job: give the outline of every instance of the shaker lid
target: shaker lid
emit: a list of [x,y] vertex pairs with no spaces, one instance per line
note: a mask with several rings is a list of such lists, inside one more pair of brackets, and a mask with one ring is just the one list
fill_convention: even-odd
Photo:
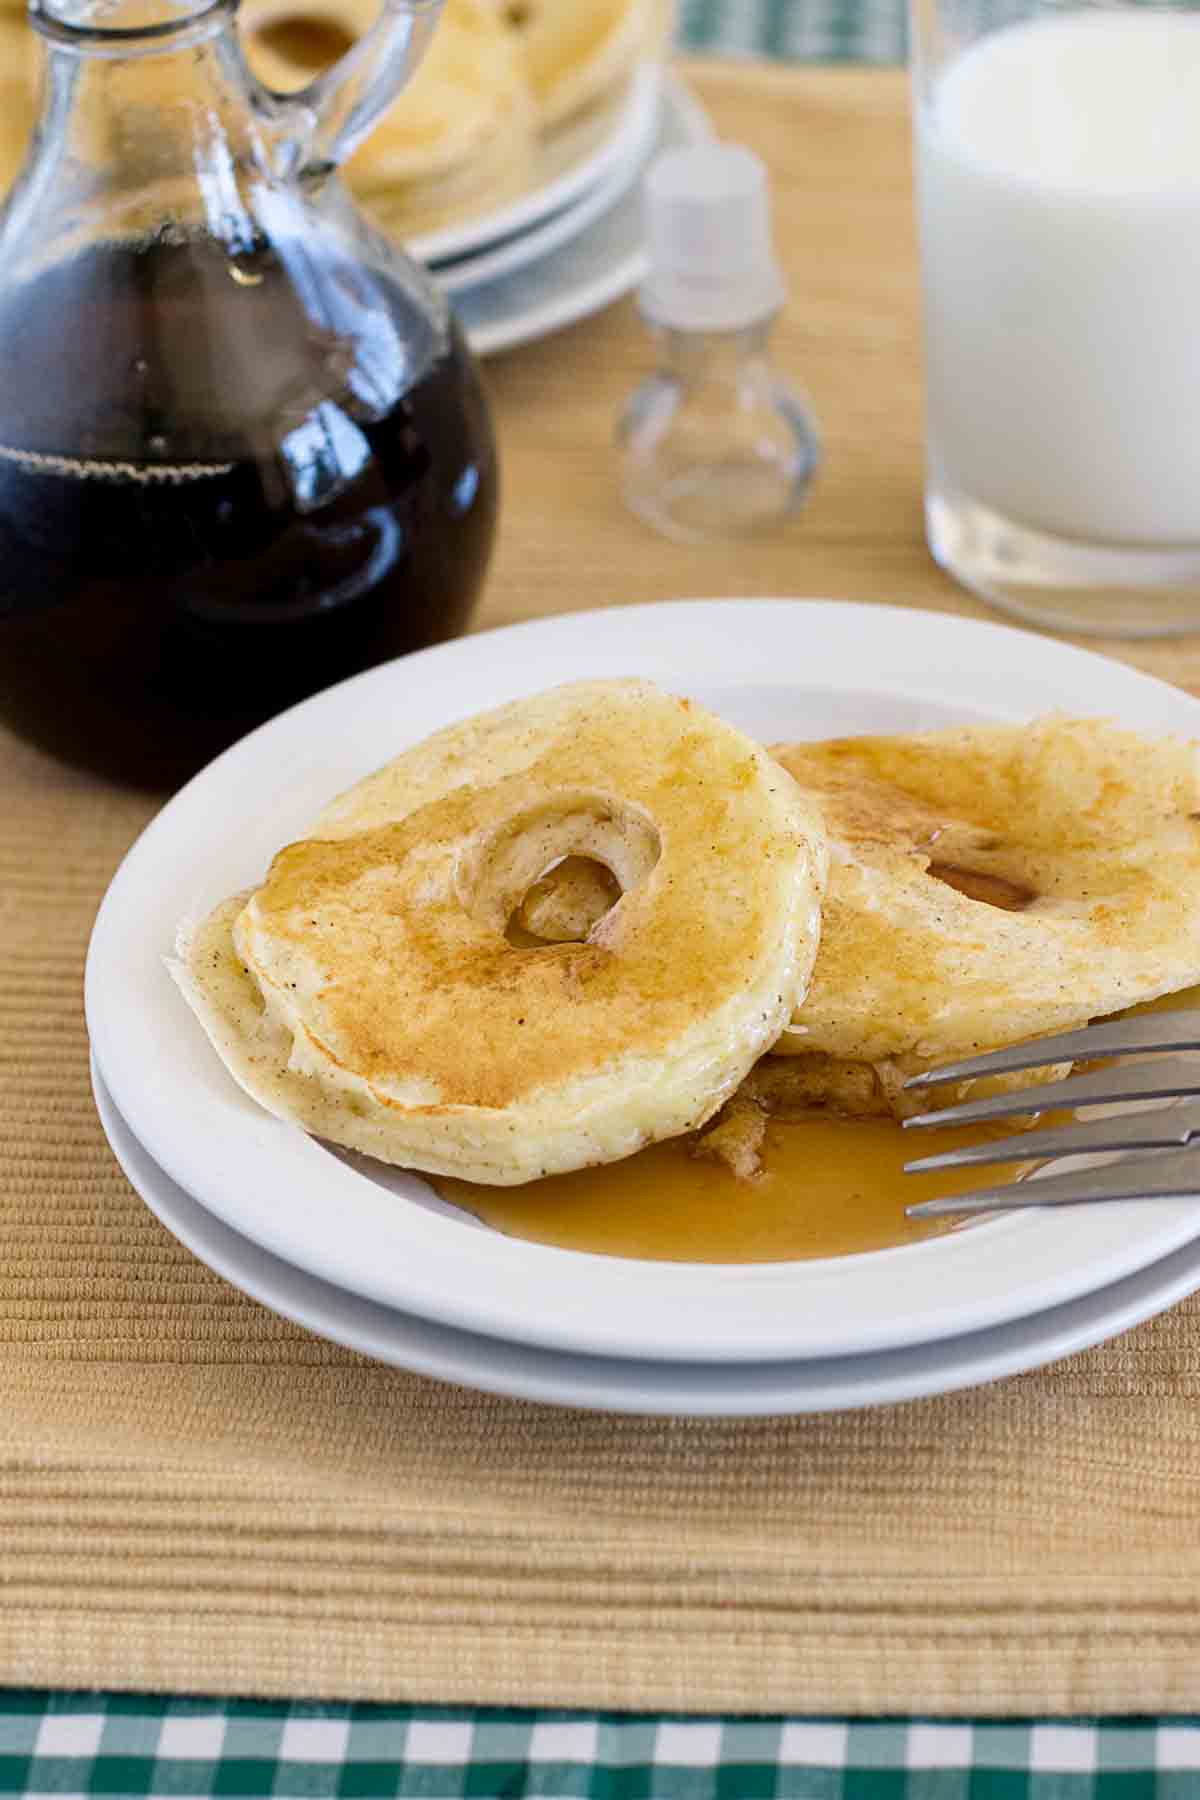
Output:
[[746,147],[713,142],[663,152],[651,165],[644,188],[645,227],[650,267],[639,294],[642,311],[653,323],[678,329],[736,330],[761,321],[780,308],[787,292],[772,249],[767,171],[760,158]]

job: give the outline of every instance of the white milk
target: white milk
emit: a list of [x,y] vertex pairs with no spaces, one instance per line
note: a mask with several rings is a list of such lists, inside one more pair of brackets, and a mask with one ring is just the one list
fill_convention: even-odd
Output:
[[1098,542],[1153,545],[1200,542],[1200,17],[1120,10],[1075,14],[1006,28],[978,42],[949,65],[918,117],[919,197],[924,264],[929,444],[934,480],[1014,520],[1055,534]]

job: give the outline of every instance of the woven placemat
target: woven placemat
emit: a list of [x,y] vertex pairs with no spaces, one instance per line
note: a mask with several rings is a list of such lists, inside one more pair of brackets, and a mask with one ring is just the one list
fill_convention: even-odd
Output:
[[[280,1320],[207,1271],[149,1215],[112,1162],[91,1102],[80,981],[90,923],[110,875],[155,805],[0,741],[0,1683],[254,1694],[752,1711],[1184,1711],[1200,1701],[1200,1314],[1192,1301],[1108,1345],[1035,1374],[959,1396],[848,1415],[744,1422],[625,1419],[505,1402],[374,1365]],[[780,339],[784,357],[811,371],[829,442],[828,473],[809,515],[767,545],[693,552],[658,543],[622,514],[608,437],[620,395],[646,358],[631,306],[492,366],[509,487],[504,529],[483,623],[571,606],[695,593],[831,593],[968,609],[924,558],[903,89],[893,77],[716,69],[698,78],[720,124],[769,155],[796,300]],[[1195,671],[1196,643],[1137,653],[1150,666]]]

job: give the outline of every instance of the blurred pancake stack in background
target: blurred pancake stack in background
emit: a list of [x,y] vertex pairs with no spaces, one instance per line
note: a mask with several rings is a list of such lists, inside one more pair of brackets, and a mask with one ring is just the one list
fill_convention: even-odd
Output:
[[576,117],[581,111],[609,100],[622,86],[640,57],[655,48],[654,33],[662,29],[650,0],[492,0],[493,8],[515,34],[535,100],[540,130],[551,130]]
[[[447,0],[425,60],[395,106],[351,159],[343,174],[351,189],[383,228],[402,237],[425,233],[485,215],[538,185],[558,145],[557,164],[569,159],[575,137],[585,149],[619,112],[639,64],[663,54],[669,34],[669,8],[660,0]],[[243,0],[239,21],[246,57],[259,81],[275,92],[294,93],[305,87],[370,29],[379,9],[376,0]],[[20,164],[34,122],[39,55],[23,6],[0,0],[0,188],[7,190]]]
[[[522,192],[533,176],[536,135],[535,109],[516,34],[490,0],[448,0],[423,62],[405,93],[347,164],[343,177],[380,223],[399,234],[424,231],[482,213]],[[301,88],[369,29],[377,10],[372,0],[245,0],[240,16],[247,57],[256,76],[274,91],[291,92]]]

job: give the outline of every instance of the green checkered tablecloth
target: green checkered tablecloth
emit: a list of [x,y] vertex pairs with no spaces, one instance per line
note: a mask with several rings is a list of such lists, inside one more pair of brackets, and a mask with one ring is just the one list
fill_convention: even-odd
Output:
[[929,1800],[1193,1800],[1200,1791],[1200,1719],[988,1723],[684,1718],[554,1712],[191,1701],[0,1694],[0,1793],[70,1796],[395,1796],[437,1800],[539,1796],[549,1800]]
[[680,32],[683,43],[690,48],[733,54],[754,54],[811,62],[901,63],[906,55],[906,11],[902,0],[680,0]]

